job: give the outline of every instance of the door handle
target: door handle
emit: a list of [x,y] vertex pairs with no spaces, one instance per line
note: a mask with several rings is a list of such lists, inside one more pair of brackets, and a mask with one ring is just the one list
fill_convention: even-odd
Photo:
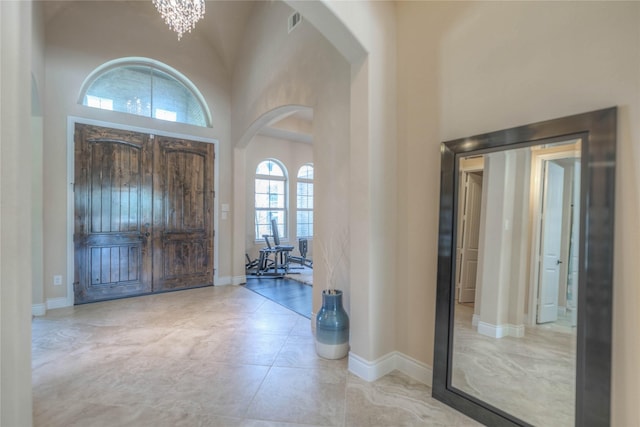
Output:
[[557,265],[561,264],[563,262],[561,260],[557,260]]

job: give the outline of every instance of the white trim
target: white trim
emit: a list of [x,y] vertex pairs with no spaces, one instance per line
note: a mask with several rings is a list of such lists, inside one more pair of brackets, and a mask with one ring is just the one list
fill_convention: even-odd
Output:
[[220,277],[214,282],[214,286],[229,286],[240,285],[246,283],[246,276],[242,275],[244,276],[224,276]]
[[479,318],[480,318],[479,314],[475,314],[475,312],[472,317],[472,326],[477,326],[479,322]]
[[367,381],[372,382],[390,373],[395,370],[397,370],[426,385],[431,386],[433,373],[432,367],[416,360],[400,352],[394,351],[372,362],[368,361],[352,352],[349,353],[348,367],[350,372]]
[[371,362],[359,356],[352,352],[349,352],[348,367],[350,372],[367,381],[372,382],[392,372],[396,367],[393,358],[393,353],[389,353],[376,360]]
[[228,276],[220,276],[222,277],[218,277],[217,280],[214,281],[214,286],[226,286],[231,284],[231,278]]
[[44,316],[46,313],[46,306],[45,302],[40,304],[32,304],[32,315],[35,316]]
[[72,306],[74,304],[69,304],[69,301],[67,297],[57,297],[59,298],[55,298],[47,299],[46,306],[47,310],[68,307]]
[[490,324],[479,320],[478,325],[478,333],[487,336],[495,338],[501,338],[508,335],[508,331],[506,329],[503,325],[496,325]]
[[247,282],[246,275],[241,275],[237,276],[233,276],[230,283],[232,285],[239,285],[244,284]]
[[[74,142],[75,124],[77,123],[135,132],[152,134],[213,144],[214,148],[214,191],[216,195],[213,202],[214,222],[214,230],[218,230],[219,223],[218,207],[219,193],[219,141],[215,139],[140,127],[73,116],[68,116],[67,121],[67,182],[69,183],[67,191],[67,273],[68,281],[66,303],[60,307],[75,305],[73,284],[75,277],[74,261],[75,257],[73,240],[74,226],[74,195],[73,190],[75,175],[74,164],[75,160],[74,155],[75,151]],[[219,246],[218,237],[219,233],[214,233],[214,274],[213,281],[215,285],[220,280],[217,275],[219,262],[218,250]]]
[[432,367],[409,356],[399,352],[396,352],[396,359],[397,369],[412,378],[422,383],[431,387],[432,385],[433,371]]
[[508,334],[513,337],[520,338],[524,337],[525,333],[525,327],[523,324],[517,325],[508,324]]
[[499,325],[495,325],[482,321],[478,321],[478,333],[487,336],[495,338],[501,338],[507,336],[511,336],[519,338],[523,337],[525,333],[525,326],[521,324],[522,325],[503,324]]

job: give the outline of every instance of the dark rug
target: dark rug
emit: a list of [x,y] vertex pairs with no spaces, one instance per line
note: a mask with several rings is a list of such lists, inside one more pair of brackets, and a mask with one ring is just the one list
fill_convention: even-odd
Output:
[[255,277],[247,276],[246,288],[251,290],[305,317],[310,319],[312,310],[312,286],[301,283],[297,281],[285,278],[273,278]]

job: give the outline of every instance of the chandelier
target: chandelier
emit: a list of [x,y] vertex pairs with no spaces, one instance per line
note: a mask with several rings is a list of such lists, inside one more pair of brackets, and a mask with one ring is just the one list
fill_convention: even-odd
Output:
[[151,0],[169,27],[178,34],[178,40],[180,40],[183,34],[192,30],[195,26],[196,22],[203,18],[205,11],[205,0]]

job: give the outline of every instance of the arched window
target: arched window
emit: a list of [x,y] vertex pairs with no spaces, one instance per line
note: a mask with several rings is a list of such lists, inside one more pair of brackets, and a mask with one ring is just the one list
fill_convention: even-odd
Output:
[[101,65],[84,82],[79,102],[86,106],[144,116],[153,118],[205,127],[211,127],[211,118],[204,99],[195,86],[183,75],[176,70],[160,62],[145,58],[123,58]]
[[279,237],[286,238],[287,235],[286,222],[286,196],[287,180],[284,167],[278,162],[272,159],[268,159],[261,162],[256,168],[255,185],[255,234],[256,240],[261,240],[263,235],[271,235],[271,220],[275,218],[278,226]]
[[313,237],[313,198],[314,200],[313,183],[313,164],[304,164],[299,170],[297,176],[297,237]]

